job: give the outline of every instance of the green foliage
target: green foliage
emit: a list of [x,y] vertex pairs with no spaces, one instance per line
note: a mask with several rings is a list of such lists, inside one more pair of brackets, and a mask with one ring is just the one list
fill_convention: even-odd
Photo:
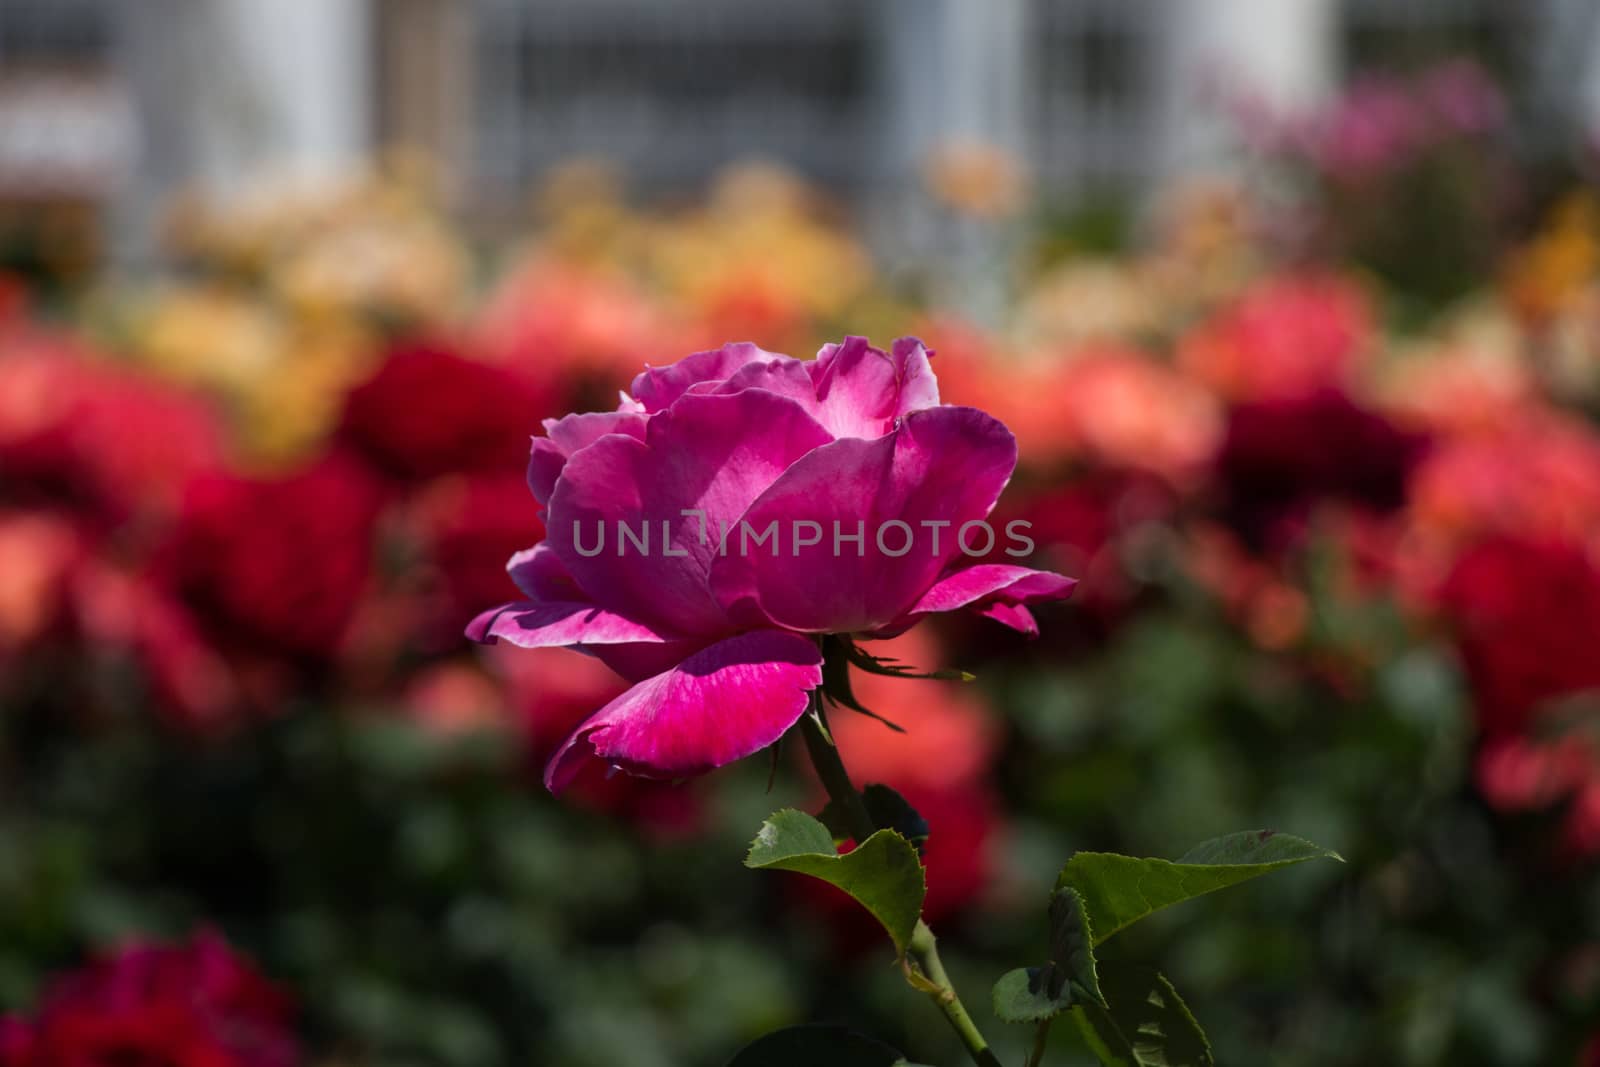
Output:
[[727,1067],[846,1067],[916,1067],[892,1047],[841,1026],[817,1024],[790,1027],[767,1035],[745,1047],[728,1063]]
[[856,900],[881,923],[903,958],[920,915],[926,888],[924,872],[913,843],[894,830],[879,830],[843,856],[836,852],[833,835],[822,821],[790,808],[770,815],[756,836],[744,862],[748,868],[785,870],[805,874],[835,886]]
[[1198,1023],[1166,977],[1147,967],[1119,963],[1106,965],[1102,973],[1102,988],[1106,995],[1106,1006],[1087,1004],[1076,1008],[1073,1013],[1085,1041],[1105,1067],[1212,1067],[1215,1061],[1209,1043]]
[[1294,836],[1267,830],[1236,833],[1202,843],[1176,862],[1155,859],[1141,859],[1109,853],[1079,852],[1070,859],[1058,877],[1057,886],[1075,888],[1082,896],[1096,945],[1155,911],[1312,859],[1325,858],[1343,861],[1337,854]]
[[1052,1018],[1077,1002],[1102,1003],[1103,999],[1097,976],[1092,934],[1080,895],[1074,889],[1062,888],[1052,893],[1049,908],[1050,938],[1050,959],[1044,966],[1017,969],[1006,973],[994,986],[992,998],[996,1015],[1006,1022],[1034,1022]]

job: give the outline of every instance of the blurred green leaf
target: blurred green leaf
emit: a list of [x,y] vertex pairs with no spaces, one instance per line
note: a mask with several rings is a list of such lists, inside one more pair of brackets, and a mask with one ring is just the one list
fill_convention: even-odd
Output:
[[992,997],[995,1014],[1006,1022],[1031,1022],[1051,1018],[1079,1001],[1102,1002],[1092,947],[1092,935],[1081,896],[1072,888],[1060,888],[1052,894],[1049,907],[1051,960],[1041,967],[1017,969],[1007,973],[994,986]]
[[731,1059],[726,1067],[818,1067],[821,1063],[833,1067],[916,1067],[892,1047],[838,1025],[810,1024],[791,1027],[766,1035],[747,1046]]
[[846,855],[836,853],[832,832],[819,820],[793,809],[783,809],[767,819],[751,846],[744,865],[753,869],[781,869],[809,875],[836,886],[865,907],[886,929],[902,957],[905,953],[920,914],[926,887],[924,873],[914,845],[894,830],[879,830]]
[[1101,982],[1108,1006],[1088,1004],[1077,1007],[1073,1013],[1087,1044],[1106,1067],[1211,1067],[1215,1061],[1205,1034],[1169,981],[1154,969],[1119,962],[1105,966]]
[[1107,853],[1079,852],[1070,859],[1058,876],[1057,887],[1072,887],[1082,894],[1095,945],[1160,909],[1250,880],[1273,871],[1321,857],[1342,861],[1338,854],[1294,836],[1267,830],[1233,833],[1198,845],[1177,862],[1137,858]]

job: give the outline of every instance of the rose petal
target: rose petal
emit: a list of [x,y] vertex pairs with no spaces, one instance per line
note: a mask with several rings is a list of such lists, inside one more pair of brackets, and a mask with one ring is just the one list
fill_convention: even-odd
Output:
[[[714,561],[711,589],[730,617],[746,626],[763,622],[801,632],[854,632],[880,629],[907,612],[925,594],[959,551],[957,536],[963,524],[987,517],[1017,462],[1015,440],[1002,424],[976,409],[945,406],[908,414],[894,432],[876,440],[842,439],[816,449],[793,464],[748,510],[737,529],[759,535],[773,522],[778,522],[779,553],[730,536],[728,552]],[[815,521],[823,531],[819,544],[796,548],[795,521]],[[878,547],[880,529],[884,545],[897,552],[907,541],[907,531],[884,526],[893,519],[910,526],[910,550],[896,557]],[[863,542],[835,541],[832,534],[854,535],[859,525]],[[923,523],[944,523],[935,530]],[[971,547],[985,547],[981,537]]]
[[503,605],[482,613],[469,624],[466,634],[470,639],[490,644],[500,637],[521,648],[669,642],[673,638],[639,622],[583,602],[549,602],[522,601]]
[[978,609],[981,615],[1031,637],[1037,637],[1039,633],[1038,625],[1031,611],[1026,606],[997,602]]
[[788,360],[792,357],[766,351],[749,342],[738,342],[725,345],[718,349],[694,353],[666,367],[648,369],[637,376],[631,386],[631,395],[649,413],[665,410],[697,383],[723,381],[748,364]]
[[938,386],[925,348],[915,337],[896,340],[889,354],[870,345],[865,337],[851,336],[839,344],[826,345],[808,368],[821,414],[818,420],[836,437],[876,438],[892,430],[899,416],[935,406],[939,403]]
[[911,613],[919,615],[949,611],[987,600],[1015,605],[1065,599],[1077,584],[1077,580],[1052,572],[1005,564],[978,564],[954,572],[939,580],[911,609]]
[[[591,601],[626,616],[686,635],[727,633],[727,618],[710,592],[708,578],[724,525],[731,527],[748,506],[798,459],[830,438],[793,400],[754,389],[734,395],[685,396],[650,420],[645,441],[619,435],[608,436],[572,456],[551,499],[546,542]],[[621,540],[619,522],[640,538],[648,534],[648,551]],[[669,531],[672,554],[667,554],[663,530]]]
[[574,779],[584,760],[595,756],[634,774],[653,778],[676,778],[702,773],[748,755],[774,743],[806,710],[809,691],[821,684],[821,654],[815,642],[796,635],[773,631],[755,631],[721,641],[686,659],[674,668],[640,682],[585,721],[553,756],[545,771],[545,784],[557,793]]
[[514,584],[532,600],[543,602],[580,602],[585,598],[548,543],[541,542],[533,547],[514,554],[508,562],[506,569]]
[[547,436],[533,439],[527,470],[527,479],[530,490],[540,505],[546,505],[567,460],[576,452],[609,434],[621,434],[640,439],[644,438],[647,419],[645,415],[629,411],[572,414],[558,420],[548,419],[543,423]]

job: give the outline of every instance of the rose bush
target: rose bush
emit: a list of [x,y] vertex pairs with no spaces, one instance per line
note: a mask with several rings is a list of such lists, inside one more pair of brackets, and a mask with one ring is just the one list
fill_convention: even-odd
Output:
[[[546,511],[547,538],[509,561],[510,574],[528,598],[487,612],[471,623],[469,636],[533,647],[568,646],[596,655],[636,684],[581,724],[547,765],[546,785],[560,791],[591,756],[645,777],[680,778],[720,766],[771,745],[799,719],[822,676],[817,634],[892,636],[930,614],[969,607],[1025,633],[1035,628],[1027,603],[1066,597],[1075,582],[1060,575],[1009,564],[972,562],[957,543],[964,524],[985,521],[1013,473],[1018,449],[1006,426],[977,409],[941,404],[928,350],[915,338],[901,338],[887,353],[851,336],[808,363],[745,344],[729,344],[638,375],[615,411],[572,415],[546,422],[546,436],[534,441],[528,472],[530,490]],[[834,534],[781,552],[782,532],[768,550],[741,535],[804,522]],[[619,525],[663,535],[656,551],[623,545]],[[875,536],[888,524],[924,533],[923,543],[899,553],[905,535]],[[582,541],[610,527],[620,531],[612,551],[589,549]]]

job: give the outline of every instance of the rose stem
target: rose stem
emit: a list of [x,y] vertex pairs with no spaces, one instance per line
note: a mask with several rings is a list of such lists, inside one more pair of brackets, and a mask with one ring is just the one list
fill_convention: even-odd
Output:
[[[848,828],[858,845],[877,830],[860,794],[853,786],[837,749],[825,732],[820,691],[812,698],[812,709],[802,719],[802,730],[809,756],[830,799],[837,803],[848,822]],[[925,975],[938,988],[928,993],[962,1041],[977,1067],[1002,1067],[964,1007],[945,970],[939,955],[934,934],[925,921],[919,919],[910,942],[909,953]]]

